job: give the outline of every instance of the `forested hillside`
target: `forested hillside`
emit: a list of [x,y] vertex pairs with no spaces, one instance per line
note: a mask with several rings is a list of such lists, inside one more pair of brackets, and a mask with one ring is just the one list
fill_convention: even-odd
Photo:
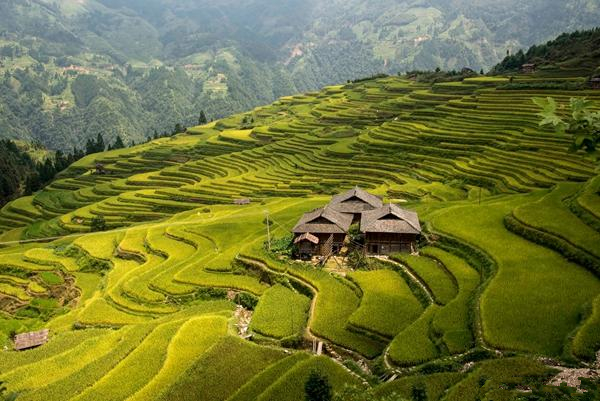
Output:
[[543,44],[531,46],[527,51],[520,50],[507,57],[493,69],[493,73],[502,73],[519,71],[522,65],[527,63],[536,65],[539,70],[554,72],[561,70],[567,71],[571,75],[582,74],[580,75],[600,76],[600,36],[600,28],[561,34],[555,39]]
[[593,26],[600,17],[599,5],[593,0],[502,2],[464,0],[345,1],[189,0],[5,0],[0,5],[0,137],[36,140],[54,149],[69,151],[102,133],[110,143],[120,134],[127,144],[132,140],[138,142],[156,132],[171,131],[176,123],[188,126],[197,123],[201,109],[213,119],[270,102],[278,97],[380,72],[395,73],[400,70],[433,69],[489,68],[500,60],[506,52],[550,39],[561,31]]

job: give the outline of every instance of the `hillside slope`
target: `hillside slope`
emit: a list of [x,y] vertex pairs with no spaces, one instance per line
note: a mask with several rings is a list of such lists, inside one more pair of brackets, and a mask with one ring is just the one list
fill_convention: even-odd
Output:
[[524,63],[534,64],[541,70],[552,72],[562,71],[567,74],[574,75],[600,75],[598,68],[600,64],[600,27],[595,29],[563,34],[553,40],[541,45],[534,45],[525,52],[521,50],[514,54],[507,57],[492,70],[496,73],[501,73],[519,71]]
[[[567,152],[571,138],[540,128],[533,96],[553,96],[561,106],[572,97],[588,97],[600,110],[600,90],[507,90],[505,77],[477,77],[458,82],[426,84],[396,76],[324,88],[320,91],[280,98],[275,103],[139,146],[90,155],[73,164],[43,191],[7,204],[0,212],[0,294],[2,342],[10,345],[9,334],[44,327],[53,330],[50,343],[32,352],[0,352],[0,379],[24,400],[115,399],[297,400],[303,398],[303,384],[312,368],[327,374],[335,391],[366,379],[379,394],[399,393],[409,398],[415,384],[421,383],[432,400],[518,399],[523,394],[516,385],[542,386],[555,371],[539,360],[540,355],[579,367],[593,360],[600,343],[600,252],[600,183],[595,156]],[[323,268],[288,260],[266,250],[267,229],[278,244],[304,212],[325,204],[332,194],[357,185],[418,212],[429,239],[418,256],[396,255],[389,261],[372,261],[371,270],[356,272],[329,265]],[[241,339],[236,325],[245,327],[245,314],[235,304],[253,308],[258,316],[250,325],[253,340]],[[325,356],[311,356],[312,339],[325,342]],[[534,83],[540,79],[517,75],[513,83]],[[108,231],[90,232],[100,217]],[[251,198],[250,206],[233,205],[238,198]],[[108,174],[94,172],[98,162]]]

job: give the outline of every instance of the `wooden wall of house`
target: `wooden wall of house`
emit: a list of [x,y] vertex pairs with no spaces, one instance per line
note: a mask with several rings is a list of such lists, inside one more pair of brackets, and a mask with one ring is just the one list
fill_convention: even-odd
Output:
[[366,250],[367,254],[378,255],[387,255],[402,252],[411,252],[416,245],[417,235],[413,234],[383,233],[366,233],[365,240]]

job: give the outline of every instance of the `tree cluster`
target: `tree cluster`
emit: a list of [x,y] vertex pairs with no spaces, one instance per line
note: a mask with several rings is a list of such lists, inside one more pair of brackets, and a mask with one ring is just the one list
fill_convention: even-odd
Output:
[[497,65],[493,68],[492,73],[499,74],[509,72],[515,72],[521,69],[523,64],[531,63],[541,65],[546,65],[555,64],[566,61],[577,61],[578,67],[587,66],[586,58],[594,66],[598,66],[598,53],[589,49],[597,49],[600,45],[600,28],[595,28],[590,30],[577,31],[570,33],[563,33],[555,39],[544,44],[531,46],[526,52],[522,49],[513,54],[508,51],[506,57]]

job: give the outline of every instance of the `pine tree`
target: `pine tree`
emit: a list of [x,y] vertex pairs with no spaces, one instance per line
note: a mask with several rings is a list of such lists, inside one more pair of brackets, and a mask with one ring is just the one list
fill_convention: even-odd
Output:
[[124,143],[120,135],[118,135],[113,145],[112,144],[112,149],[121,149],[125,147]]
[[55,166],[56,172],[58,172],[62,171],[68,167],[69,163],[68,159],[63,153],[61,150],[57,150],[55,156],[55,160],[54,164]]
[[98,133],[95,145],[95,152],[93,153],[103,152],[105,149],[106,148],[103,136],[101,135],[103,134]]
[[39,175],[37,172],[34,172],[27,176],[25,186],[25,193],[26,195],[30,195],[37,191],[41,188],[41,183]]
[[205,113],[204,110],[201,110],[200,115],[198,121],[199,125],[202,125],[207,124],[208,121]]
[[92,139],[88,139],[86,142],[85,149],[85,154],[88,155],[94,153],[95,153],[95,151],[96,145]]
[[186,129],[181,123],[177,123],[173,132],[173,134],[175,134],[182,133],[186,131]]
[[332,398],[332,388],[329,382],[327,377],[323,375],[316,371],[312,371],[309,376],[305,384],[305,401],[330,401]]
[[40,180],[43,184],[47,183],[53,179],[56,173],[55,167],[52,161],[49,158],[44,161],[44,163],[38,164],[37,168]]

